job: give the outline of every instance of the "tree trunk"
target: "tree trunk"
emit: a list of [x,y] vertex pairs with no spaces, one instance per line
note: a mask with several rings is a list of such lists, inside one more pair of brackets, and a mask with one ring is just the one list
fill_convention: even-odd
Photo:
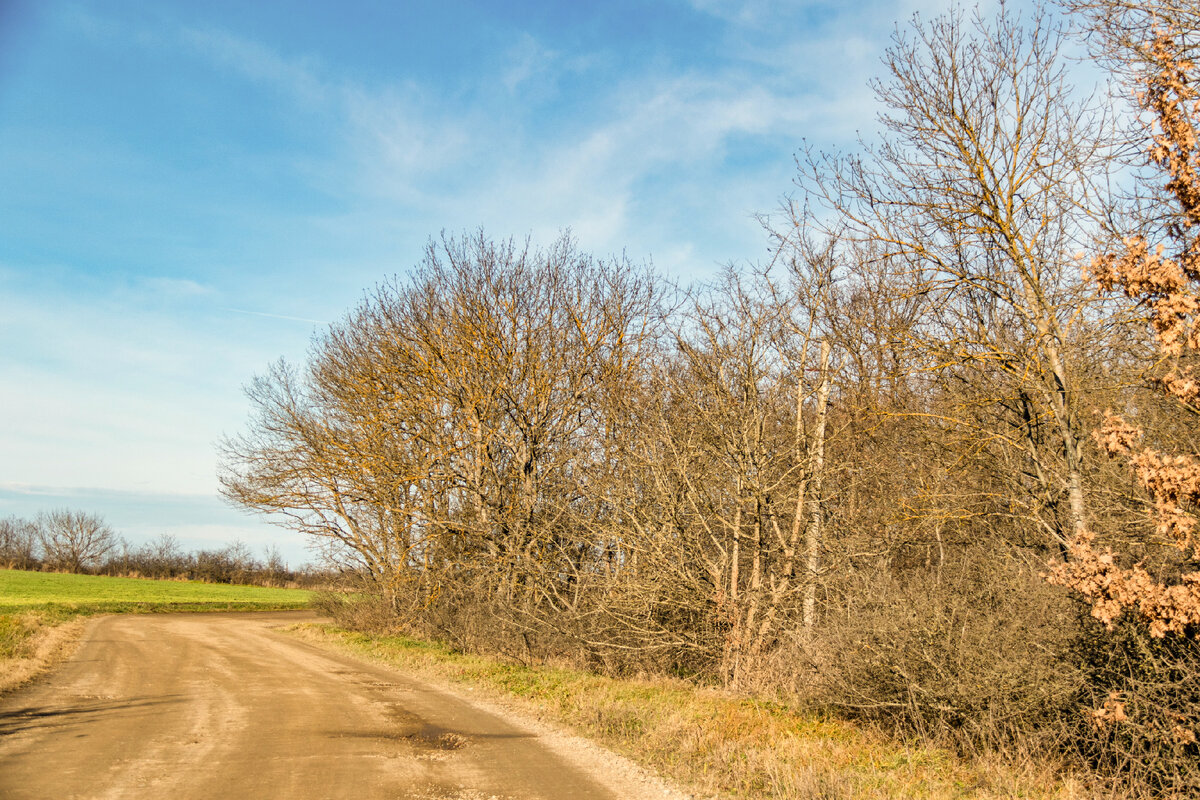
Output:
[[815,422],[811,448],[810,468],[811,474],[808,489],[809,517],[805,537],[807,584],[805,588],[803,603],[803,624],[805,629],[811,631],[815,624],[816,579],[820,566],[819,559],[821,543],[823,510],[821,500],[824,466],[824,448],[828,402],[830,391],[829,369],[830,353],[830,344],[826,340],[821,343],[821,361]]

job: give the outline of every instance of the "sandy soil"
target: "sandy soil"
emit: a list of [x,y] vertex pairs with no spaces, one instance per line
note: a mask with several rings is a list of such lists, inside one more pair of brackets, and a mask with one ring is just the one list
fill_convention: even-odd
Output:
[[668,797],[676,794],[606,751],[514,718],[494,706],[482,707],[447,690],[280,633],[276,629],[306,619],[306,612],[114,616],[93,621],[74,656],[41,680],[0,700],[0,798],[205,798],[392,798],[486,800],[490,799]]

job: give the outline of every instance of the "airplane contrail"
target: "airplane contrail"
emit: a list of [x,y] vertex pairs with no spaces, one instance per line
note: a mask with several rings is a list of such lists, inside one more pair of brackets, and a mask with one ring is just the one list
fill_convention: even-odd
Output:
[[236,313],[278,319],[323,325],[328,324],[326,321],[312,319],[292,316],[253,311],[224,307],[220,310]]

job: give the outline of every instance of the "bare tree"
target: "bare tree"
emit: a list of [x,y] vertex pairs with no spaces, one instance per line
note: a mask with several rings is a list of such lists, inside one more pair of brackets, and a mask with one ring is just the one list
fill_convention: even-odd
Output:
[[[815,537],[814,521],[820,516],[819,482],[812,481],[812,397],[822,383],[804,328],[793,324],[789,302],[765,274],[730,270],[713,290],[694,292],[688,311],[676,320],[673,350],[658,362],[625,419],[629,420],[614,457],[624,466],[620,559],[602,617],[612,621],[610,643],[635,649],[669,651],[691,668],[714,669],[725,681],[737,685],[796,615],[800,593],[814,581],[803,537]],[[815,381],[804,375],[811,367]]]
[[29,521],[15,517],[0,519],[0,564],[11,569],[30,569],[35,567],[37,562],[36,553],[38,543],[37,526]]
[[141,548],[140,555],[152,575],[159,577],[171,577],[183,573],[187,568],[189,559],[183,550],[177,538],[169,534],[164,533],[147,543]]
[[1131,84],[1142,82],[1148,72],[1157,71],[1159,63],[1144,46],[1160,32],[1171,31],[1175,48],[1180,58],[1194,59],[1200,46],[1200,7],[1192,0],[1062,0],[1063,7],[1085,20],[1084,34],[1092,53],[1109,71]]
[[657,282],[649,272],[622,259],[599,261],[579,252],[568,235],[547,249],[490,240],[481,234],[432,242],[422,263],[407,278],[382,285],[318,343],[304,373],[280,364],[248,391],[257,411],[249,433],[225,443],[225,494],[240,505],[281,516],[363,570],[393,599],[405,594],[421,607],[447,592],[532,612],[541,607],[560,609],[575,604],[582,578],[606,549],[587,524],[604,501],[592,487],[612,465],[604,453],[616,421],[606,412],[645,356],[655,323]]
[[55,568],[71,572],[80,572],[98,566],[105,557],[120,545],[120,539],[99,515],[74,510],[60,509],[39,514],[36,520],[39,539],[46,563]]
[[[820,344],[820,356],[814,426],[809,452],[811,478],[805,492],[808,507],[804,546],[807,574],[813,578],[819,573],[825,511],[821,504],[825,472],[825,447],[830,389],[830,343],[824,339]],[[805,589],[803,601],[803,625],[810,630],[816,623],[816,582],[811,578]],[[797,417],[802,419],[802,412],[798,411]]]
[[[920,323],[905,331],[911,368],[939,378],[944,405],[936,413],[960,435],[970,435],[972,448],[1012,448],[1023,455],[1018,476],[1029,483],[1009,496],[1060,546],[1085,524],[1084,447],[1087,432],[1081,415],[1084,345],[1096,344],[1088,331],[1100,312],[1093,288],[1083,280],[1070,256],[1094,234],[1098,187],[1108,156],[1104,121],[1088,103],[1075,100],[1058,55],[1064,34],[1041,11],[1024,21],[1003,9],[995,19],[967,19],[958,11],[897,33],[886,58],[888,77],[874,86],[885,108],[881,143],[853,156],[809,156],[800,179],[810,198],[834,214],[840,236],[873,243],[876,260],[890,272],[890,291],[903,302],[920,299]],[[822,227],[821,212],[796,207],[792,214],[797,226]]]

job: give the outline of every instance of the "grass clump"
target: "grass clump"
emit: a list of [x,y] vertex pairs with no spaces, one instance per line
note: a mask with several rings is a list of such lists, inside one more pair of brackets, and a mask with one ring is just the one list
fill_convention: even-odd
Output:
[[0,614],[0,660],[24,657],[30,654],[30,640],[37,629],[25,615],[11,614]]
[[51,663],[68,654],[83,628],[83,616],[68,609],[38,609],[15,612],[0,613],[0,693],[18,687],[37,675]]

